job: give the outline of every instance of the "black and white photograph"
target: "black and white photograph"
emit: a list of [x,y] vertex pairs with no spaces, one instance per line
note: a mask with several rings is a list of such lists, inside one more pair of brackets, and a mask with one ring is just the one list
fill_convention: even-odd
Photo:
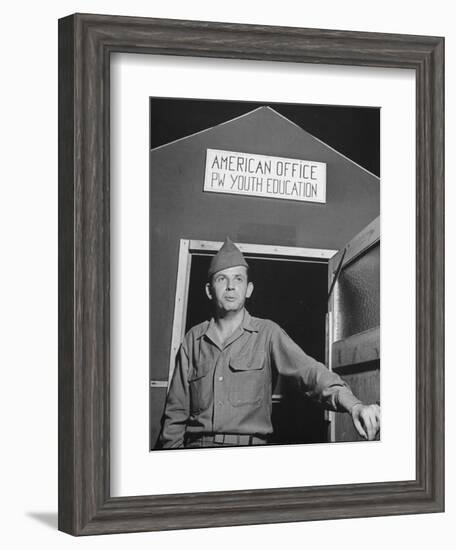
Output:
[[365,107],[150,97],[150,257],[154,267],[150,271],[150,450],[155,450],[367,441],[380,439],[380,107]]
[[456,219],[453,98],[456,94],[456,34],[451,2],[384,1],[374,5],[353,0],[308,2],[144,0],[63,0],[57,3],[8,2],[2,12],[2,164],[0,219],[2,241],[0,362],[5,373],[2,397],[2,545],[3,549],[190,550],[279,549],[283,547],[389,550],[404,541],[414,550],[425,550],[454,539],[456,470],[456,411],[450,393],[456,382],[452,336],[456,329],[456,260],[453,251]]

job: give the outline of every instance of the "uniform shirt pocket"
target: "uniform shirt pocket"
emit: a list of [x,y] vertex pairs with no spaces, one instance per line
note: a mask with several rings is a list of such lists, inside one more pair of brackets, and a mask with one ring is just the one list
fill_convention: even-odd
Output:
[[190,370],[188,379],[190,395],[190,410],[192,414],[198,413],[203,410],[207,409],[210,403],[211,395],[211,388],[209,372],[211,367],[210,363],[204,363],[193,367]]
[[265,377],[265,355],[263,351],[254,355],[232,357],[229,364],[230,370],[230,383],[229,387],[228,398],[232,406],[237,407],[249,405],[257,405],[261,403],[264,397],[265,387],[266,382]]

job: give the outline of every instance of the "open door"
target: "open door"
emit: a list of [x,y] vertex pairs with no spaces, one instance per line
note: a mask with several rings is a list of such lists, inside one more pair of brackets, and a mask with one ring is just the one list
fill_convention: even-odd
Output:
[[[380,403],[380,218],[376,218],[330,260],[328,273],[329,283],[328,323],[327,338],[327,360],[329,367],[347,381],[355,395],[365,403]],[[330,433],[330,441],[357,441],[361,439],[354,428],[349,415],[331,414]]]

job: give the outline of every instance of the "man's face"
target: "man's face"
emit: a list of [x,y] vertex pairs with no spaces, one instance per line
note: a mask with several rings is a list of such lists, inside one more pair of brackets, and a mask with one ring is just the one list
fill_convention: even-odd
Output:
[[214,303],[216,310],[221,313],[240,311],[244,306],[246,298],[250,297],[253,291],[253,283],[248,281],[247,270],[245,266],[236,266],[219,271],[213,275],[211,283],[206,283],[206,291],[207,295]]

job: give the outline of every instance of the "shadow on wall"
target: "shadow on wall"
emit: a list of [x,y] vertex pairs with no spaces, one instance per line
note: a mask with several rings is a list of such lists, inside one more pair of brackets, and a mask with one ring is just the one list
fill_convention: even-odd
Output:
[[34,519],[46,526],[51,528],[54,530],[58,530],[58,516],[57,512],[26,512],[27,517]]

